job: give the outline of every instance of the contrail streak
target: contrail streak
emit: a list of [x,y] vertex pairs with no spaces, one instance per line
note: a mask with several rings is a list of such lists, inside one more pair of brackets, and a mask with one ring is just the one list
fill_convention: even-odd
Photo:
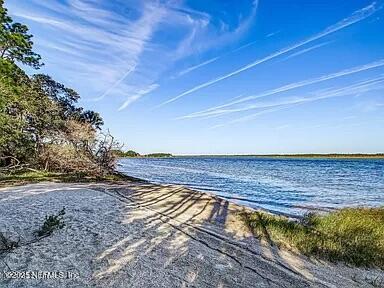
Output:
[[376,8],[376,2],[374,2],[369,5],[361,9],[356,11],[349,17],[344,19],[333,25],[328,27],[321,32],[307,39],[285,48],[267,56],[261,59],[259,59],[243,67],[232,72],[212,80],[199,85],[180,94],[162,103],[155,108],[157,108],[175,101],[182,97],[188,95],[201,89],[212,85],[226,79],[236,75],[240,73],[250,69],[262,63],[284,54],[289,52],[304,45],[319,39],[323,37],[347,27],[353,24],[361,21],[365,19],[370,16],[382,7]]
[[229,109],[222,109],[230,106],[248,101],[265,97],[284,92],[294,89],[321,82],[364,71],[378,67],[384,66],[384,59],[380,59],[380,60],[367,64],[347,69],[334,73],[298,82],[293,83],[255,95],[247,96],[231,102],[204,110],[187,115],[180,118],[191,118],[202,117],[212,115],[220,115],[228,113],[232,113],[233,111]]
[[99,101],[101,100],[107,95],[115,88],[120,85],[121,82],[125,80],[125,79],[129,74],[135,70],[136,66],[135,64],[134,66],[130,67],[124,75],[118,80],[111,85],[103,94],[98,97],[93,99],[95,101]]
[[362,93],[374,90],[379,90],[384,88],[382,84],[384,81],[384,76],[375,78],[359,82],[351,85],[336,89],[331,90],[327,92],[323,92],[318,94],[314,97],[305,97],[289,100],[282,101],[273,104],[257,105],[252,106],[245,110],[269,108],[264,110],[257,112],[253,114],[238,118],[223,124],[216,125],[210,128],[212,129],[228,125],[251,120],[260,115],[290,108],[295,106],[326,99],[345,96],[358,93]]
[[253,41],[239,47],[218,56],[210,59],[201,63],[190,67],[178,73],[177,77],[174,78],[176,78],[191,72],[197,69],[205,66],[211,63],[215,62],[220,59],[228,55],[239,51],[257,43],[257,41]]
[[180,72],[179,72],[178,76],[181,76],[191,72],[199,68],[207,65],[218,60],[221,57],[217,56],[219,57],[215,57],[201,63],[190,67]]

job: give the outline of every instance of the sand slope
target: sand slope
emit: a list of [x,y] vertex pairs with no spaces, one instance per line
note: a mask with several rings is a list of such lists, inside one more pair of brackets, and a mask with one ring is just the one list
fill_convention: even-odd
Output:
[[0,271],[69,271],[79,276],[74,279],[0,279],[0,287],[371,287],[378,284],[383,277],[383,271],[352,268],[315,261],[261,243],[250,234],[237,215],[242,208],[225,200],[175,185],[156,185],[143,183],[107,184],[73,184],[43,183],[17,187],[0,189],[0,231],[6,231],[11,238],[20,238],[21,243],[29,243],[33,238],[33,232],[40,227],[46,214],[53,214],[66,207],[65,228],[37,242],[22,246],[9,253],[0,255]]

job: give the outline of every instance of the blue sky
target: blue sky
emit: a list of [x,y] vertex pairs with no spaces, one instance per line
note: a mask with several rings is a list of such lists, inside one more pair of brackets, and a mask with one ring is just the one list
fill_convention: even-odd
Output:
[[126,147],[142,153],[169,152],[176,154],[233,154],[358,152],[371,153],[384,151],[384,1],[343,0],[323,1],[293,0],[226,1],[218,0],[169,1],[93,0],[7,0],[6,5],[14,19],[28,25],[34,37],[36,51],[42,55],[45,65],[41,71],[79,92],[82,98],[80,105],[100,112],[105,121],[105,125]]

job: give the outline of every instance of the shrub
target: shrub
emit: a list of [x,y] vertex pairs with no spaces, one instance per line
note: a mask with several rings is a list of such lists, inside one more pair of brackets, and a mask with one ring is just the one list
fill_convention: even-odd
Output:
[[50,215],[45,217],[45,220],[41,228],[37,231],[36,232],[37,236],[42,237],[51,235],[55,230],[64,228],[65,224],[63,221],[63,217],[65,214],[65,207],[62,207],[64,208],[57,213],[59,214],[54,215]]
[[79,151],[75,149],[72,145],[66,144],[58,145],[54,144],[50,144],[45,146],[43,151],[39,157],[41,165],[44,165],[44,169],[50,171],[71,172],[75,171],[79,173],[91,173],[89,175],[100,174],[97,164],[92,161],[83,151]]
[[96,133],[95,129],[89,124],[82,123],[72,120],[67,122],[66,133],[58,133],[51,142],[43,145],[39,154],[39,160],[41,168],[51,171],[84,173],[90,176],[101,176],[112,172],[115,166],[115,156],[113,152],[114,148],[118,145],[109,133]]

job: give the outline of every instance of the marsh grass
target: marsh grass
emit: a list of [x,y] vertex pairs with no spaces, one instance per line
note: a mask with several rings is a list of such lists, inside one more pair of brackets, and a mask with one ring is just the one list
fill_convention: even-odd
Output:
[[300,222],[292,221],[285,217],[257,211],[255,212],[244,212],[240,215],[256,237],[265,239],[272,245],[284,246],[309,256],[313,256],[334,262],[339,261],[359,266],[384,268],[384,207],[379,208],[346,208],[324,215],[320,215],[311,213],[304,216]]

